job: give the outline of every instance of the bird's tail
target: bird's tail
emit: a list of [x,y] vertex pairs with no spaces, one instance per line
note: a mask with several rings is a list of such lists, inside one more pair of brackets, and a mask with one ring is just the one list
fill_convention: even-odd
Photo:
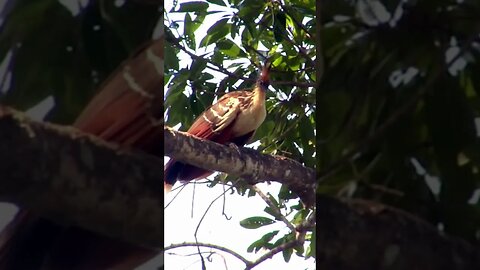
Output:
[[197,179],[201,179],[207,177],[214,172],[200,168],[187,164],[180,162],[175,161],[172,159],[165,165],[164,176],[164,191],[169,192],[174,184],[179,180],[182,182],[186,182]]
[[0,270],[35,269],[50,269],[54,270],[67,269],[71,270],[90,269],[134,269],[134,267],[143,263],[157,254],[156,250],[135,246],[125,242],[96,234],[87,230],[76,227],[66,227],[32,214],[25,210],[21,210],[7,227],[0,233]]
[[51,246],[54,240],[60,231],[59,226],[55,227],[48,221],[35,216],[24,210],[20,210],[13,219],[4,229],[0,234],[0,270],[15,269],[39,269],[43,263],[43,259]]
[[173,186],[176,182],[178,178],[178,176],[184,166],[184,163],[177,162],[172,159],[170,159],[165,166],[164,173],[164,191],[166,192],[170,192]]

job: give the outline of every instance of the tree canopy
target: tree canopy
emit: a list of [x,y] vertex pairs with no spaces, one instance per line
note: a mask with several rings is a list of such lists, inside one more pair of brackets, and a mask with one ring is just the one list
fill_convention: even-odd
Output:
[[360,1],[325,1],[321,11],[321,32],[324,67],[317,105],[317,158],[319,166],[319,192],[379,202],[405,210],[427,221],[446,234],[460,237],[475,245],[479,244],[480,236],[479,172],[480,158],[480,117],[479,36],[478,17],[480,6],[477,1]]

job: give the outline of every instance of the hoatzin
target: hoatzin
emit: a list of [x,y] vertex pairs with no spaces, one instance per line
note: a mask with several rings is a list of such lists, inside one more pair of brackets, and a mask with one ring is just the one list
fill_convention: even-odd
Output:
[[[209,140],[222,144],[233,144],[237,146],[242,146],[248,142],[253,136],[255,131],[262,123],[266,116],[265,102],[266,94],[269,84],[269,73],[271,65],[267,60],[253,89],[254,90],[245,90],[235,91],[225,94],[215,103],[198,116],[187,132],[202,139]],[[164,189],[168,192],[177,181],[186,182],[207,177],[214,172],[170,159],[165,167],[164,176]]]
[[[107,141],[116,143],[122,146],[137,148],[159,156],[162,151],[163,144],[162,127],[155,123],[155,117],[161,117],[162,110],[161,92],[163,88],[163,37],[150,43],[122,64],[105,82],[98,93],[79,116],[73,126],[83,131],[97,136]],[[46,269],[71,270],[101,269],[130,270],[135,268],[156,255],[159,251],[133,245],[120,240],[114,239],[74,226],[63,226],[35,215],[27,210],[21,209],[8,226],[0,234],[0,270]]]

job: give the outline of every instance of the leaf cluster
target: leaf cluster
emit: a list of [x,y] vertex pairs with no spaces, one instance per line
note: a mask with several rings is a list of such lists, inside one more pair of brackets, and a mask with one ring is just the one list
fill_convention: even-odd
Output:
[[369,199],[402,208],[426,220],[450,234],[463,237],[474,243],[480,241],[480,204],[478,199],[480,155],[479,123],[480,101],[478,20],[479,4],[475,1],[325,1],[322,11],[322,52],[325,67],[317,106],[318,124],[317,143],[319,170],[319,192],[349,197]]

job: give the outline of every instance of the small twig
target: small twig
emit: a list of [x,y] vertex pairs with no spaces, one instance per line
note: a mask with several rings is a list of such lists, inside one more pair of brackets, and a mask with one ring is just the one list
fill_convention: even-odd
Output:
[[[316,216],[315,211],[313,211],[309,217],[305,219],[302,223],[296,226],[296,231],[301,232],[305,232],[308,230],[314,230],[316,222],[315,218]],[[315,241],[315,239],[310,240],[313,241]]]
[[[313,36],[303,24],[301,23],[290,13],[285,5],[279,2],[281,7],[284,12],[285,13],[289,15],[293,22],[307,34],[311,38]],[[321,12],[317,12],[316,16],[317,15],[319,18],[319,13]],[[317,2],[319,2],[318,0]],[[319,10],[318,8],[317,10]]]
[[297,246],[300,242],[297,237],[297,239],[287,242],[272,249],[268,252],[263,255],[256,260],[252,262],[247,264],[245,270],[250,270],[252,269],[264,261],[271,258],[278,253],[290,248]]
[[227,220],[231,220],[232,217],[228,217],[225,211],[226,199],[226,195],[225,197],[226,191],[226,185],[222,185],[223,191],[224,191],[223,194],[223,199],[222,210],[222,214]]
[[251,187],[271,208],[277,215],[276,214],[276,218],[280,218],[293,233],[295,231],[295,227],[291,224],[281,212],[281,210],[274,204],[270,198],[261,191],[258,187],[254,185],[254,186]]
[[221,246],[213,244],[197,242],[184,242],[184,243],[168,245],[170,246],[166,247],[165,246],[165,251],[172,249],[183,247],[202,247],[211,248],[225,252],[235,257],[240,260],[245,264],[248,265],[252,264],[252,262],[248,260],[244,257],[238,253],[228,248]]
[[179,190],[172,199],[164,208],[165,209],[173,202],[180,193],[186,186],[187,185],[182,185],[182,186],[178,188],[180,188],[180,192]]
[[[199,228],[209,210],[214,203],[226,193],[226,191],[228,191],[233,188],[230,187],[225,191],[214,199],[209,205],[202,216],[198,223],[194,233],[194,237],[196,242],[198,243],[197,235],[198,233]],[[198,250],[198,254],[200,255],[202,263],[202,269],[205,269],[205,264],[203,256],[200,252],[200,250],[198,246],[197,245]]]
[[316,85],[315,83],[309,82],[305,82],[287,81],[272,81],[271,85],[284,86],[295,86],[300,88],[304,88],[315,87]]
[[196,185],[193,185],[192,194],[191,210],[191,218],[193,218],[194,204],[195,193]]

